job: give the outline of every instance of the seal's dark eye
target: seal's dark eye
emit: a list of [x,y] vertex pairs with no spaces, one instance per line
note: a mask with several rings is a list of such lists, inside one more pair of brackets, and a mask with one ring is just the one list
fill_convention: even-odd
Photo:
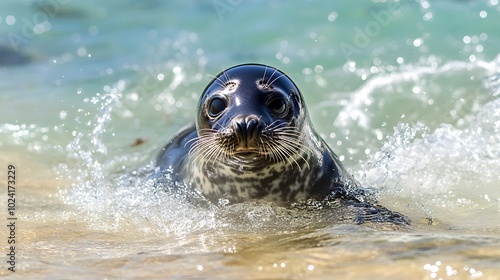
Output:
[[219,115],[226,109],[227,105],[226,100],[223,100],[225,99],[218,97],[214,97],[210,102],[208,108],[208,114],[212,117],[216,117]]
[[281,97],[274,97],[269,100],[267,105],[269,109],[271,109],[273,112],[274,113],[278,115],[283,115],[286,113],[287,107],[286,101]]

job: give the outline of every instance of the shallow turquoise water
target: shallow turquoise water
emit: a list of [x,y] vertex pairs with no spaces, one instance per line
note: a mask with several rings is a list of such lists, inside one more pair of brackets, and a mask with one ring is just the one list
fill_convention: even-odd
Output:
[[[19,191],[20,216],[26,230],[19,233],[25,241],[19,264],[22,273],[45,278],[63,273],[80,273],[102,261],[102,269],[91,269],[88,273],[97,277],[156,277],[155,271],[177,276],[216,277],[218,270],[225,270],[228,278],[246,276],[253,278],[288,277],[300,269],[299,278],[335,275],[357,278],[372,274],[381,278],[405,275],[417,279],[449,276],[494,278],[499,273],[500,245],[500,110],[499,1],[364,1],[335,3],[324,1],[174,1],[119,2],[50,0],[44,1],[5,1],[0,4],[0,162],[17,164],[24,189]],[[378,190],[381,204],[408,215],[415,223],[411,231],[388,232],[384,229],[349,225],[328,225],[328,217],[304,217],[272,205],[245,204],[227,209],[196,209],[185,205],[176,197],[152,197],[147,185],[141,184],[141,172],[147,172],[157,151],[176,131],[194,119],[196,100],[211,76],[232,65],[254,61],[279,67],[296,82],[305,97],[316,128],[362,184]],[[149,262],[154,270],[149,274],[137,268]],[[356,264],[367,266],[367,272],[358,271]],[[146,141],[141,145],[132,145],[139,139]]]

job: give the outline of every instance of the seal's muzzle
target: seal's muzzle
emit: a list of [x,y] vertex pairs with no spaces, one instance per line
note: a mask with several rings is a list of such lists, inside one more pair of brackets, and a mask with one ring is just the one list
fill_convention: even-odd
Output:
[[262,130],[262,126],[260,122],[258,117],[254,115],[247,116],[241,116],[235,117],[232,121],[232,126],[237,142],[237,149],[248,150],[257,148],[257,143],[259,134]]

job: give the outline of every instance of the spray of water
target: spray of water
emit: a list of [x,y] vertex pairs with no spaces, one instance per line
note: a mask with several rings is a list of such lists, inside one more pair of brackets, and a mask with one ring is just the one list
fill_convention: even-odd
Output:
[[497,217],[500,210],[500,198],[498,191],[500,176],[497,172],[500,168],[500,100],[497,99],[487,104],[474,116],[469,119],[469,125],[461,130],[448,124],[443,124],[432,132],[422,124],[411,125],[406,123],[401,123],[396,127],[393,135],[389,137],[381,151],[375,154],[372,163],[365,173],[364,184],[378,186],[383,196],[400,198],[400,203],[409,203],[405,207],[408,213],[420,213],[419,215],[451,222],[460,227],[468,227],[475,226],[485,228],[492,228],[500,226]]

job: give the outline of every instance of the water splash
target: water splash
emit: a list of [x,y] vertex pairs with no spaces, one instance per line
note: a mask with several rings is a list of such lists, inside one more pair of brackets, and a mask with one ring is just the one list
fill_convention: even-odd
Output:
[[422,124],[412,125],[402,123],[397,126],[394,133],[388,140],[380,151],[374,155],[373,162],[366,171],[362,183],[373,186],[378,186],[383,196],[399,196],[402,202],[410,203],[410,212],[416,209],[421,215],[430,215],[431,217],[453,221],[455,226],[464,227],[480,224],[485,228],[500,227],[497,217],[500,210],[500,197],[498,193],[500,178],[498,171],[500,167],[500,98],[485,105],[476,115],[471,118],[467,127],[463,128],[457,128],[447,124],[443,124],[432,132]]
[[[56,171],[59,177],[72,180],[74,189],[81,197],[75,200],[70,199],[66,196],[68,189],[61,189],[60,193],[67,204],[73,204],[90,197],[102,197],[104,189],[99,184],[105,181],[107,170],[106,161],[99,160],[107,156],[107,151],[106,146],[103,142],[102,137],[106,132],[106,126],[111,120],[111,112],[122,97],[122,93],[125,87],[125,81],[119,81],[113,88],[109,87],[108,92],[102,95],[98,94],[94,97],[85,101],[99,106],[100,113],[96,117],[95,122],[89,121],[85,123],[86,127],[92,131],[86,135],[84,128],[73,132],[75,138],[66,148],[69,158],[79,163],[79,168],[73,168],[66,164],[60,164]],[[105,208],[105,204],[91,205],[99,210]],[[90,190],[86,192],[78,190]],[[90,212],[93,209],[86,209]]]
[[[334,123],[337,127],[347,127],[353,122],[361,128],[368,129],[373,127],[372,121],[376,113],[368,108],[374,104],[376,98],[375,94],[382,94],[386,95],[392,92],[399,95],[405,96],[412,101],[421,103],[425,108],[434,103],[440,88],[433,88],[433,84],[426,83],[427,76],[440,77],[440,79],[447,79],[445,78],[453,75],[449,73],[459,74],[464,71],[480,73],[484,72],[489,79],[485,80],[485,87],[490,88],[495,87],[498,92],[498,74],[497,72],[500,67],[500,56],[491,62],[483,61],[470,62],[454,61],[449,61],[440,66],[438,58],[430,57],[427,59],[422,59],[419,64],[400,65],[399,70],[392,66],[381,66],[377,68],[376,74],[371,74],[367,76],[365,69],[356,69],[357,73],[362,79],[366,81],[363,85],[351,94],[346,102],[346,106],[340,111]],[[409,90],[402,90],[405,84],[413,85]],[[464,111],[459,117],[469,113]],[[377,110],[382,110],[386,108],[377,108]],[[496,96],[495,92],[492,96]]]

